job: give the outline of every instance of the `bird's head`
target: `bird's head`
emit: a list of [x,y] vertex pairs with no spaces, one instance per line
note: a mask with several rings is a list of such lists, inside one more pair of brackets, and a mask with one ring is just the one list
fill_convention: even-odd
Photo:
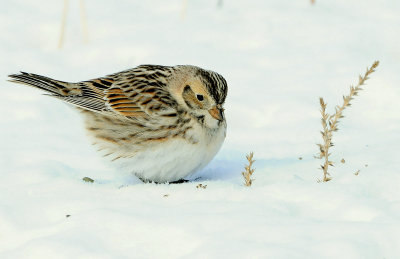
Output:
[[225,122],[224,110],[223,105],[227,95],[227,84],[225,79],[220,75],[212,71],[206,70],[193,66],[176,66],[177,80],[175,83],[173,91],[177,98],[179,103],[191,114],[198,119],[200,123],[210,128],[218,128],[221,124]]

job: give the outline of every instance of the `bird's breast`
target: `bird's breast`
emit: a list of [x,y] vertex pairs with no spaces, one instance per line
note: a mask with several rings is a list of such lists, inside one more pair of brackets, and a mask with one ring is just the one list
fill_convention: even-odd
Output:
[[226,129],[225,125],[210,133],[200,127],[195,127],[186,133],[196,142],[189,141],[185,138],[172,138],[152,146],[139,151],[136,155],[130,158],[123,159],[119,159],[120,165],[125,169],[133,173],[142,179],[158,182],[169,182],[179,180],[185,178],[206,166],[213,158],[220,149],[225,138]]

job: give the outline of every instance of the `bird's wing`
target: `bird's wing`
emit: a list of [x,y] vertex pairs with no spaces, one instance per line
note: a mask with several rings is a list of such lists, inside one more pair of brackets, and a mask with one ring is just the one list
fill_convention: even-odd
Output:
[[130,118],[134,118],[138,119],[142,118],[148,120],[160,116],[167,117],[176,116],[176,109],[177,103],[170,94],[167,89],[167,79],[170,74],[170,71],[165,71],[166,67],[145,65],[139,67],[108,76],[114,79],[113,85],[108,89],[104,91],[104,98],[107,108],[117,114]]
[[175,107],[175,102],[166,90],[165,85],[161,80],[153,81],[140,76],[135,76],[130,79],[126,76],[122,78],[114,85],[105,91],[105,96],[106,106],[115,113],[128,117],[143,117],[162,114]]
[[112,114],[132,119],[151,121],[160,117],[172,117],[177,116],[176,111],[176,102],[166,89],[167,79],[171,74],[171,68],[169,67],[150,65],[143,65],[132,69],[117,73],[104,77],[77,83],[69,83],[34,74],[22,72],[21,74],[10,75],[13,82],[26,84],[38,88],[47,92],[47,94],[84,109],[99,113]]

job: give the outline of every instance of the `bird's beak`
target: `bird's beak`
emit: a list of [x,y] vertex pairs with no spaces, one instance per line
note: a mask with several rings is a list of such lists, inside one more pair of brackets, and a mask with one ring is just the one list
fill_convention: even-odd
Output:
[[216,106],[215,105],[212,109],[208,110],[208,111],[212,117],[220,121],[222,121],[224,118],[223,112],[224,110],[223,108],[219,108]]

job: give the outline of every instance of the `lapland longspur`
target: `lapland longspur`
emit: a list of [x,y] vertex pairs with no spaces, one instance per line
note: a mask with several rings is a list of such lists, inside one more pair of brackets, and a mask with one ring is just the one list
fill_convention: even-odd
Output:
[[224,78],[217,73],[194,66],[186,65],[172,66],[142,65],[137,67],[96,79],[74,83],[60,81],[39,75],[23,72],[16,74],[10,75],[12,82],[26,84],[43,90],[49,95],[59,99],[76,107],[84,117],[86,128],[94,143],[113,161],[133,173],[144,181],[151,181],[159,183],[179,181],[207,165],[219,150],[226,136],[226,123],[223,106],[227,95],[227,84]]

